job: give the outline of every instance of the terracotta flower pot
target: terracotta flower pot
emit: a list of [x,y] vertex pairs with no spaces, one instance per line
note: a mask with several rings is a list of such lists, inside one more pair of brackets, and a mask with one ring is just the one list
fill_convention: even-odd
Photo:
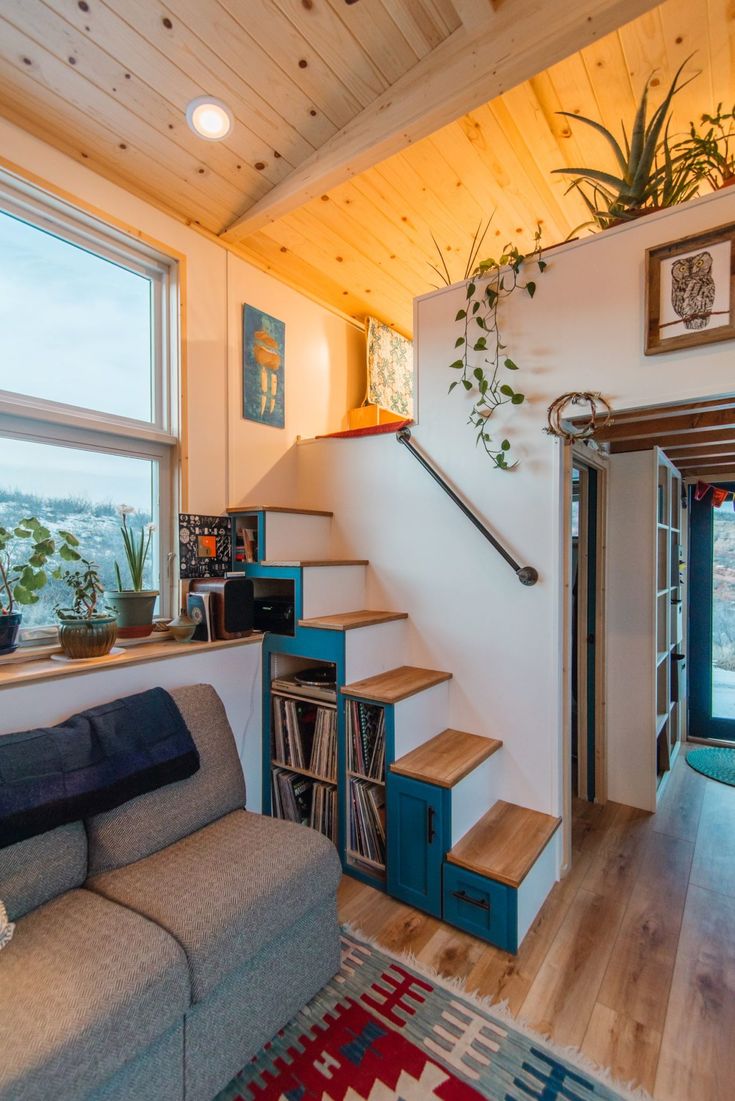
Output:
[[59,618],[59,640],[63,653],[68,657],[77,659],[105,656],[112,648],[117,636],[117,623],[114,615],[100,615],[87,619],[67,619]]
[[118,637],[123,638],[140,638],[147,637],[153,630],[153,613],[159,590],[107,590],[105,594],[105,602],[117,613]]

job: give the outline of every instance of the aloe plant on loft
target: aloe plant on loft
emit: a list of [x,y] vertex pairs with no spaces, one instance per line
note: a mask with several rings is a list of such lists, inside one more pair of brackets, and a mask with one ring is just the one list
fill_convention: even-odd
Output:
[[649,93],[654,73],[649,76],[638,104],[630,138],[622,122],[622,145],[606,127],[592,119],[569,112],[559,113],[592,128],[606,140],[613,150],[620,174],[589,168],[558,168],[554,172],[573,177],[570,187],[579,191],[590,213],[590,223],[602,229],[636,217],[643,213],[682,202],[696,194],[703,172],[697,160],[684,157],[670,147],[669,132],[671,119],[670,108],[674,96],[696,77],[697,73],[680,83],[682,71],[691,58],[691,54],[678,69],[661,104],[648,119]]

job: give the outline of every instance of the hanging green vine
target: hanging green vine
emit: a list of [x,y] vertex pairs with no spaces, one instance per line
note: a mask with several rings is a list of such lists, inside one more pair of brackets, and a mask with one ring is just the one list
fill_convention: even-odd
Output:
[[[525,277],[525,269],[533,262],[541,274],[548,265],[541,258],[541,227],[534,236],[534,248],[527,254],[523,254],[514,246],[506,245],[499,259],[491,258],[475,263],[477,253],[485,233],[475,235],[465,278],[470,277],[466,289],[466,306],[457,312],[455,321],[462,323],[462,331],[455,341],[455,349],[461,349],[460,357],[450,364],[449,368],[462,374],[449,385],[450,394],[458,385],[466,392],[474,392],[475,398],[468,420],[476,432],[476,446],[481,444],[496,468],[510,471],[517,463],[510,460],[511,444],[507,438],[497,441],[488,430],[489,419],[498,408],[506,404],[521,405],[526,396],[508,382],[506,372],[516,372],[519,367],[510,356],[502,337],[499,320],[499,305],[519,289],[533,298],[537,283]],[[449,274],[444,264],[444,272],[438,273],[449,282]],[[477,360],[476,352],[480,354],[480,362],[472,366]]]

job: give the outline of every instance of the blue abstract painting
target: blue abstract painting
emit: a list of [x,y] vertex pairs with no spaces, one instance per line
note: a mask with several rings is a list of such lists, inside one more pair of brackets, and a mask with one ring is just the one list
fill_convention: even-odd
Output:
[[282,429],[285,423],[285,323],[247,304],[243,306],[243,414],[245,418]]

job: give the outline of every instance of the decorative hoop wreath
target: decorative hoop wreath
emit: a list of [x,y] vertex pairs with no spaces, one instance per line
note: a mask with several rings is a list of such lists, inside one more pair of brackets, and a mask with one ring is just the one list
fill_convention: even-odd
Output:
[[[548,434],[561,438],[568,444],[592,438],[598,429],[607,427],[613,423],[611,407],[606,399],[598,392],[571,392],[560,396],[552,402],[547,411],[547,427],[543,430]],[[586,421],[578,425],[569,422],[566,427],[561,423],[566,419],[565,415],[570,406],[589,405],[589,411]]]

